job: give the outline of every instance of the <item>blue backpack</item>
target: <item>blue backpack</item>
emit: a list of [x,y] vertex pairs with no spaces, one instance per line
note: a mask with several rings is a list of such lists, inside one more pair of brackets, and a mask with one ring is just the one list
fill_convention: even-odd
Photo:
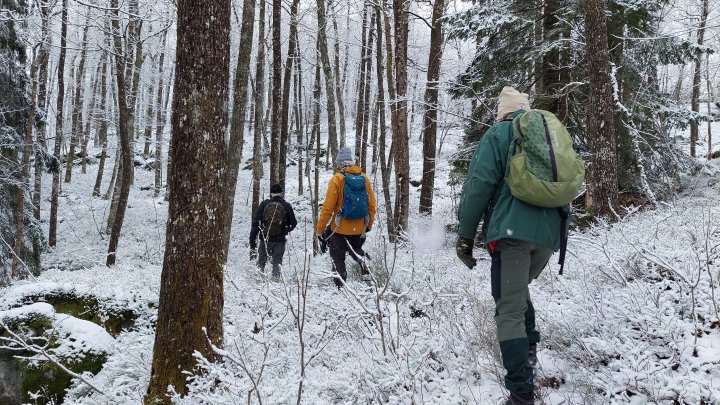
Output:
[[369,199],[366,187],[366,178],[361,174],[355,175],[343,172],[339,172],[344,175],[343,202],[343,206],[339,214],[340,216],[349,220],[354,220],[368,217],[369,214],[368,209]]

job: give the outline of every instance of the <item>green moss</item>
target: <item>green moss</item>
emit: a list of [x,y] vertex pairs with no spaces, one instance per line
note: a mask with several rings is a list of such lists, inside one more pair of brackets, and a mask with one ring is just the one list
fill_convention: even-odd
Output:
[[52,305],[57,313],[67,314],[77,318],[89,321],[95,323],[104,327],[108,333],[114,337],[118,336],[120,332],[133,328],[138,315],[133,311],[128,309],[114,310],[103,309],[96,297],[84,295],[77,295],[65,292],[53,292],[45,295],[29,297],[25,300],[26,303],[39,302],[46,302]]
[[[39,361],[17,360],[24,376],[21,386],[24,402],[31,402],[38,405],[53,404],[63,404],[67,389],[71,384],[72,377],[58,366],[50,361]],[[107,354],[86,353],[84,357],[79,359],[75,358],[71,359],[60,358],[60,363],[72,371],[79,374],[87,371],[96,374],[101,370],[107,358]],[[32,399],[30,393],[42,394],[38,399]]]

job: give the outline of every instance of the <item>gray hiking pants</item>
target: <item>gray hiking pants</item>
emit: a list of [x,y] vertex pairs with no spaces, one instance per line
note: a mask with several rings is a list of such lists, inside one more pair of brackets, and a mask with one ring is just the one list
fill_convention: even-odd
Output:
[[504,366],[507,371],[504,384],[511,392],[524,393],[531,393],[533,389],[533,369],[529,362],[529,344],[537,344],[540,339],[540,334],[536,329],[534,308],[530,296],[528,285],[541,274],[553,253],[551,248],[515,239],[502,239],[497,242],[495,251],[492,255],[491,277],[492,293],[496,305],[495,318],[498,339]]
[[276,241],[268,241],[267,243],[260,237],[258,253],[258,265],[263,271],[269,257],[272,261],[272,276],[280,276],[281,272],[280,270],[282,263],[285,250],[286,242],[282,241],[274,242]]

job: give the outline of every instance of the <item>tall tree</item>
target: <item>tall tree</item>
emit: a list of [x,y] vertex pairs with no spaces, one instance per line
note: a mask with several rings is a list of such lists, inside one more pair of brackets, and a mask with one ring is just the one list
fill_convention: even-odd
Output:
[[425,109],[423,121],[423,171],[419,209],[420,213],[430,214],[432,210],[435,174],[436,142],[438,106],[438,85],[441,61],[442,57],[443,35],[441,20],[444,13],[444,0],[436,0],[433,7],[431,37],[428,65],[426,90],[424,98],[425,104]]
[[166,234],[167,243],[162,271],[157,325],[150,382],[145,400],[145,404],[172,403],[166,394],[169,386],[181,395],[186,392],[186,370],[192,370],[197,362],[192,354],[196,351],[211,361],[218,359],[210,344],[222,346],[223,330],[223,273],[224,259],[223,226],[225,219],[223,190],[227,165],[227,146],[225,140],[228,116],[225,109],[228,93],[230,53],[229,43],[231,0],[210,0],[206,1],[180,0],[177,4],[177,65],[173,103],[171,151],[173,164],[169,177],[169,216]]
[[613,111],[612,77],[607,34],[606,6],[604,0],[585,0],[585,31],[590,88],[587,121],[587,131],[589,135],[590,161],[587,179],[586,206],[591,214],[614,219],[614,204],[617,200],[618,190],[616,162],[617,156]]
[[323,73],[325,77],[325,84],[327,107],[326,111],[328,119],[328,156],[334,157],[338,150],[337,143],[337,139],[335,101],[335,93],[333,83],[333,79],[332,68],[329,57],[326,32],[327,26],[325,0],[317,0],[318,30],[318,44]]
[[395,147],[394,153],[396,170],[396,191],[395,222],[399,234],[408,230],[409,206],[409,138],[407,122],[407,103],[406,99],[407,87],[407,61],[408,29],[408,0],[393,0],[395,44],[395,74],[396,100],[392,105],[396,114],[396,119],[393,125],[393,139]]
[[272,47],[273,51],[272,58],[272,95],[271,106],[272,110],[271,125],[271,141],[270,164],[270,180],[271,184],[275,184],[279,182],[280,172],[280,154],[282,115],[281,109],[282,99],[282,66],[281,43],[281,4],[282,0],[272,0]]
[[252,49],[256,2],[252,0],[244,0],[241,27],[241,36],[239,44],[239,51],[236,71],[234,81],[233,106],[230,128],[230,133],[228,151],[228,167],[224,190],[225,195],[226,221],[224,233],[224,242],[226,253],[229,248],[231,230],[237,181],[244,143],[245,119],[247,112],[248,86],[250,74],[250,64]]
[[[41,18],[42,34],[40,45],[37,56],[38,60],[38,66],[37,77],[32,79],[37,81],[38,85],[37,100],[37,106],[45,117],[47,114],[47,85],[48,73],[50,40],[49,33],[49,19],[52,9],[52,5],[42,0],[39,4],[39,9]],[[43,159],[35,159],[34,176],[34,190],[32,198],[35,219],[39,221],[41,217],[40,216],[42,187],[42,177],[44,166]],[[47,150],[46,133],[46,125],[42,125],[36,132],[37,142],[38,146],[44,150]]]
[[120,147],[119,156],[115,157],[120,160],[116,181],[119,185],[113,198],[117,198],[115,216],[110,228],[110,238],[106,266],[115,265],[117,248],[128,202],[130,187],[133,175],[132,168],[131,139],[128,101],[125,84],[125,71],[123,64],[119,9],[117,0],[111,0],[111,6],[113,10],[112,29],[115,58],[115,74],[118,100],[117,101],[119,116],[117,128]]
[[[390,25],[383,6],[381,10],[381,4],[376,4],[375,7],[378,17],[376,21],[376,30],[378,38],[378,45],[376,49],[376,69],[378,92],[378,100],[377,104],[379,125],[379,147],[378,153],[381,172],[381,176],[383,195],[385,206],[387,230],[389,238],[393,243],[396,239],[395,227],[392,215],[393,210],[390,194],[390,177],[392,158],[392,146],[390,156],[387,160],[386,157],[386,143],[387,137],[385,92],[383,84],[383,74],[384,68],[383,64],[382,35],[383,30],[380,16],[383,15],[383,19],[386,27]],[[389,90],[392,86],[392,68],[388,66],[387,73],[388,88],[392,98],[394,91]],[[388,60],[389,64],[391,61],[391,47],[388,34],[385,38]]]
[[[334,74],[336,90],[336,96],[338,108],[338,120],[340,132],[339,137],[339,141],[340,147],[345,147],[346,143],[345,111],[344,94],[344,83],[340,71],[340,58],[339,35],[337,22],[338,2],[331,2],[328,4],[328,8],[332,9],[331,16],[333,24],[334,42]],[[346,55],[345,66],[347,66],[347,59],[348,53],[346,48]]]
[[290,10],[290,20],[289,45],[284,70],[282,96],[282,104],[280,110],[282,115],[279,152],[278,161],[278,181],[285,189],[286,177],[287,147],[289,138],[290,126],[289,118],[290,110],[291,85],[294,59],[296,59],[297,37],[297,26],[298,22],[297,15],[299,0],[293,0]]
[[55,141],[53,153],[55,162],[54,163],[51,196],[51,204],[48,245],[52,247],[56,246],[57,240],[57,221],[60,187],[60,160],[61,146],[63,138],[63,107],[65,91],[64,82],[65,58],[66,58],[68,13],[67,0],[63,0],[61,6],[61,27],[60,46],[57,71],[57,95],[56,112]]
[[[100,121],[98,129],[98,135],[100,144],[102,149],[98,165],[98,170],[92,196],[99,197],[100,195],[100,191],[107,155],[107,141],[108,130],[107,119],[103,117]],[[106,101],[108,97],[107,78],[111,73],[110,64],[108,63],[109,55],[103,55],[102,64],[100,90],[100,109],[101,114],[106,114]]]
[[263,175],[263,165],[261,151],[261,145],[264,128],[263,119],[265,88],[264,90],[265,46],[264,40],[265,34],[265,2],[260,2],[258,36],[255,89],[254,99],[253,140],[253,173],[252,196],[251,212],[254,213],[259,205],[260,187],[260,181]]
[[79,57],[79,65],[77,69],[77,74],[74,87],[73,104],[72,118],[71,120],[72,124],[69,149],[67,157],[65,177],[64,181],[67,183],[71,182],[73,162],[75,158],[76,150],[82,130],[83,118],[82,112],[86,57],[88,44],[88,32],[90,25],[90,14],[88,13],[83,31],[81,50]]
[[[693,83],[691,101],[691,110],[699,115],[700,110],[699,105],[699,100],[701,80],[702,55],[697,55],[694,68]],[[709,0],[703,0],[699,24],[697,32],[697,44],[700,48],[704,43],[704,39],[709,8]],[[698,119],[691,120],[690,129],[690,153],[692,157],[696,157],[696,144],[698,143],[699,135],[699,128]]]
[[[165,64],[165,55],[167,50],[166,43],[166,31],[163,35],[161,42],[162,44],[162,50],[160,51],[159,66],[159,76],[156,99],[155,140],[155,155],[154,178],[154,198],[159,197],[162,186],[162,156],[163,135],[165,122],[164,115],[165,109],[163,105],[164,72]],[[165,97],[169,97],[168,93]]]

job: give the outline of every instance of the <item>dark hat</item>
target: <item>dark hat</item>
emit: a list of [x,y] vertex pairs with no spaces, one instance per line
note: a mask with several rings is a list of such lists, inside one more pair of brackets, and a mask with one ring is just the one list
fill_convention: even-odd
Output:
[[270,190],[271,194],[279,194],[283,193],[283,189],[281,185],[279,184],[275,184],[271,186]]

